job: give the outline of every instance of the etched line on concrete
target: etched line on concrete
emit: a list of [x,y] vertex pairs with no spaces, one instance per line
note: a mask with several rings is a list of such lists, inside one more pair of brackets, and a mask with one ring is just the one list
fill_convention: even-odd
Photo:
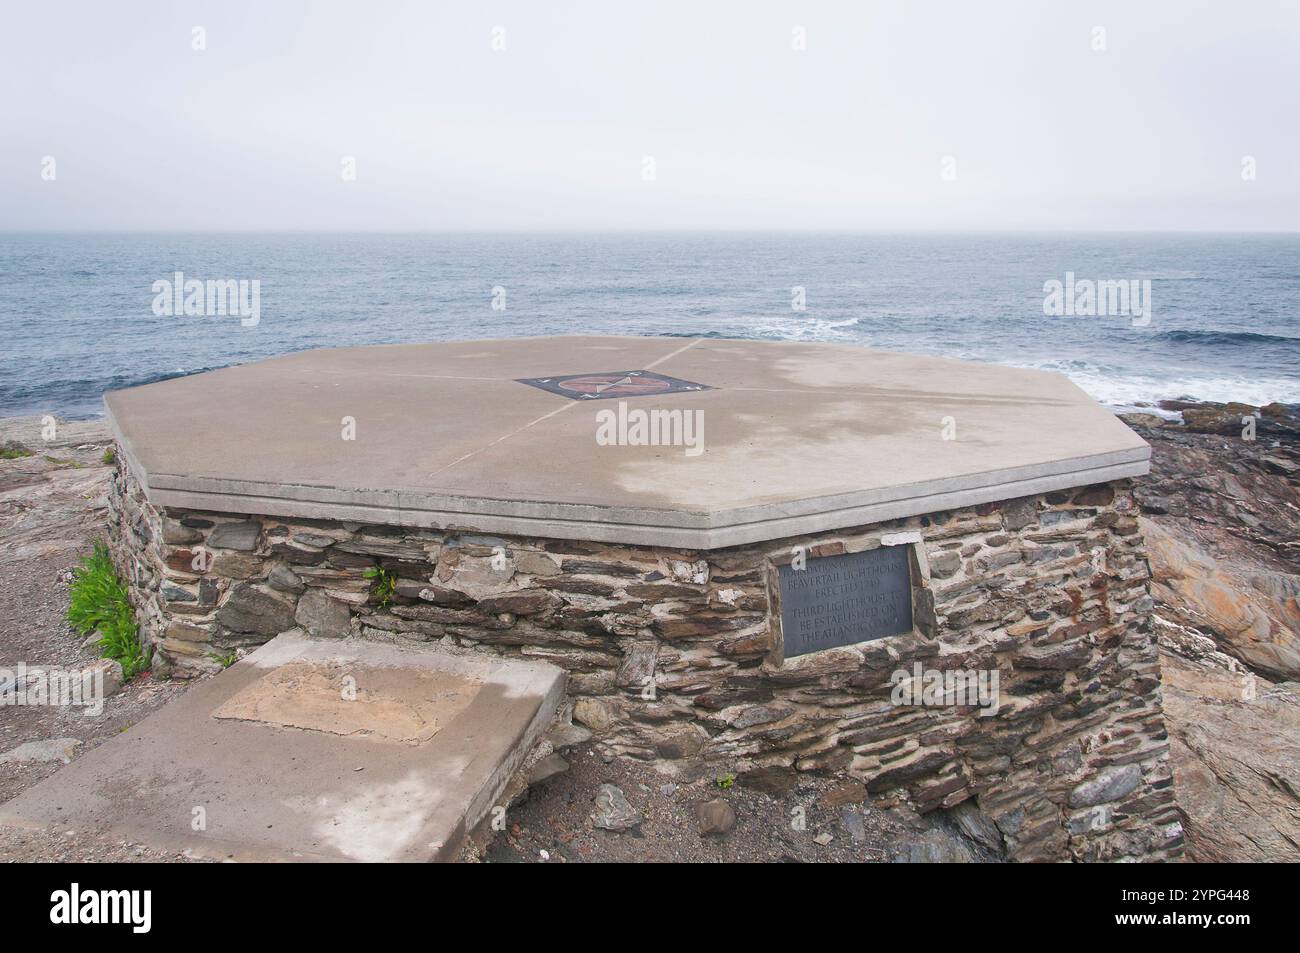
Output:
[[643,369],[650,370],[670,359],[686,351],[700,343],[703,339],[697,338],[680,348],[646,365]]
[[572,407],[581,405],[573,403],[569,403],[561,406],[498,438],[487,444],[465,454],[432,473],[435,476],[440,474],[475,456],[492,448],[518,434]]

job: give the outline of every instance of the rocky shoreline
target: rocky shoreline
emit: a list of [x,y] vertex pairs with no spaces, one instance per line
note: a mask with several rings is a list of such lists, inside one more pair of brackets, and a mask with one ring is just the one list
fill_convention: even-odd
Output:
[[[1185,831],[1187,858],[1198,861],[1300,860],[1300,536],[1300,407],[1177,402],[1123,418],[1153,445],[1153,472],[1135,487],[1151,561],[1165,700],[1178,804]],[[69,652],[93,659],[60,619],[67,597],[66,572],[104,527],[104,495],[111,470],[99,460],[110,438],[97,421],[61,426],[55,441],[44,441],[39,418],[0,419],[0,445],[12,440],[34,453],[0,461],[0,621],[6,633],[0,661],[69,665]],[[596,782],[623,781],[616,766],[596,762],[588,772],[574,772],[531,790],[517,824],[484,852],[494,859],[536,859],[542,850],[562,858],[571,839],[589,837],[589,814]],[[56,709],[32,710],[0,737],[0,755],[30,741],[76,738],[81,752],[185,690],[182,683],[140,678],[110,700],[104,719],[62,719]],[[24,832],[0,832],[2,859],[164,859],[147,850],[80,839],[74,845]],[[695,857],[700,833],[689,816],[683,823],[665,825],[635,847],[639,859]],[[710,859],[782,856],[782,849],[766,844],[763,826],[711,843]],[[39,763],[16,771],[0,798],[11,796],[58,768],[58,763]],[[919,828],[880,819],[881,831]],[[883,858],[869,844],[853,859]],[[846,827],[836,843],[853,843],[857,835]],[[573,860],[611,855],[598,849]]]
[[1166,710],[1174,766],[1176,798],[1182,813],[1189,859],[1200,861],[1298,861],[1300,853],[1300,406],[1275,404],[1262,406],[1165,401],[1159,409],[1179,412],[1179,421],[1143,414],[1123,416],[1153,447],[1152,473],[1135,488],[1152,568]]

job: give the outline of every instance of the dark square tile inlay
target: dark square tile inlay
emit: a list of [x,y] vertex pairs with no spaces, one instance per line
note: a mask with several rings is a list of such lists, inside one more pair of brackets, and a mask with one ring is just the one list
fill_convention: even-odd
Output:
[[576,400],[585,400],[647,396],[707,390],[709,386],[675,378],[645,370],[602,372],[524,379],[516,379],[519,382]]

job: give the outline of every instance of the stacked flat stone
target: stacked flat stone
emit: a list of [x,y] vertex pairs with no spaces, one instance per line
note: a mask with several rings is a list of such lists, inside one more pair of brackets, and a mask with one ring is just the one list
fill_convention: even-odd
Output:
[[[256,645],[295,627],[314,637],[433,641],[552,662],[566,670],[574,714],[609,752],[685,772],[706,769],[758,774],[836,769],[858,777],[881,803],[906,801],[922,812],[975,799],[1015,860],[1171,859],[1181,855],[1182,833],[1175,810],[1144,551],[1126,479],[866,526],[707,551],[217,513],[153,506],[127,465],[119,463],[109,500],[113,555],[131,586],[144,636],[157,650],[159,668],[182,677],[219,667],[217,656]],[[798,547],[812,557],[864,551],[900,539],[917,539],[915,625],[911,634],[780,659],[771,567]],[[928,669],[997,669],[1003,702],[994,718],[969,707],[912,707],[893,704],[891,675],[920,661]],[[382,598],[369,571],[379,568],[396,582]]]

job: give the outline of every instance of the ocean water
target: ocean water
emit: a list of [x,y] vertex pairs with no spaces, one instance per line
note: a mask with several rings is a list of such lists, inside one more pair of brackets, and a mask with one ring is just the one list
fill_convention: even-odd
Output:
[[[103,391],[314,347],[565,333],[614,333],[834,342],[1061,371],[1103,403],[1126,409],[1166,398],[1300,402],[1300,236],[1276,235],[610,235],[276,234],[272,235],[0,234],[0,415],[54,413],[74,418],[99,415]],[[179,271],[188,278],[260,281],[260,321],[248,328],[237,317],[156,315],[153,284]],[[1152,314],[1144,327],[1127,315],[1044,315],[1044,282],[1065,280],[1069,271],[1079,280],[1150,280]],[[796,286],[804,289],[806,311],[791,308]],[[504,310],[493,309],[494,288],[504,289]]]

